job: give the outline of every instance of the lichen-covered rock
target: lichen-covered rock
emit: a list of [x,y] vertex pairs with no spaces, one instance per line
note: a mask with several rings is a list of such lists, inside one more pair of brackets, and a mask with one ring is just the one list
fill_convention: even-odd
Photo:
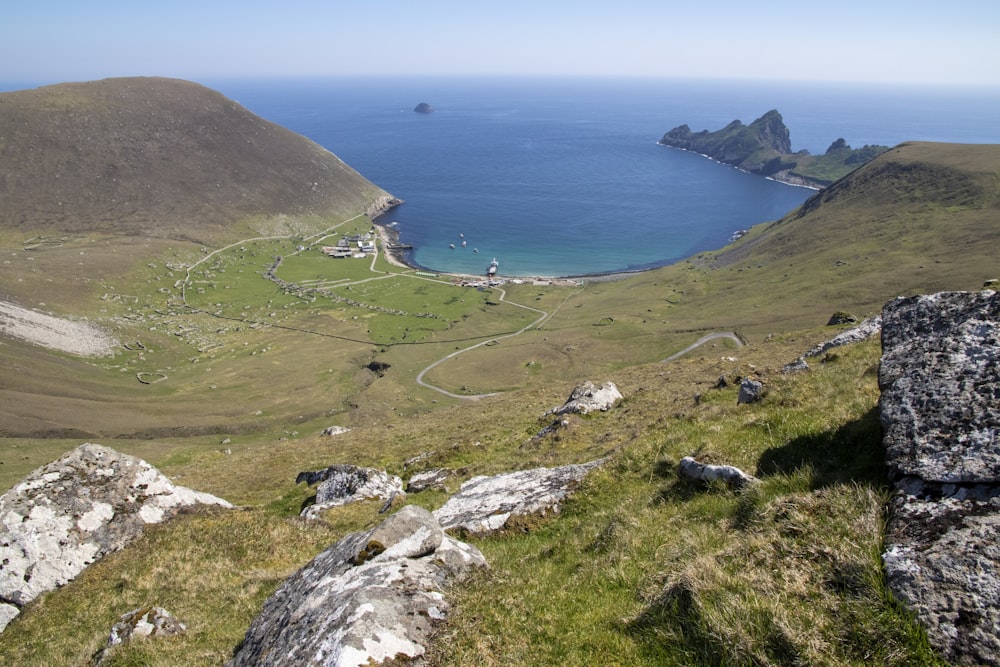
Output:
[[183,634],[186,630],[185,624],[179,621],[169,612],[161,607],[152,606],[135,609],[122,615],[112,628],[105,647],[94,657],[94,664],[98,667],[103,664],[114,647],[134,640],[155,637],[165,637]]
[[145,461],[96,444],[84,444],[59,459],[36,470],[0,497],[0,599],[5,604],[0,613],[1,630],[19,608],[42,593],[63,585],[77,576],[85,567],[107,554],[121,549],[140,535],[145,524],[158,523],[172,516],[183,506],[205,504],[232,507],[229,503],[214,496],[177,486]]
[[479,549],[445,535],[437,521],[426,509],[407,505],[372,530],[351,534],[322,553],[282,584],[251,625],[229,666],[308,665],[350,666],[380,664],[389,659],[411,660],[424,654],[434,622],[446,618],[449,608],[445,595],[448,585],[487,565]]
[[513,472],[490,477],[481,476],[470,479],[461,486],[459,492],[453,496],[434,513],[444,529],[457,529],[473,535],[487,534],[504,528],[512,518],[557,514],[563,501],[576,485],[593,470],[603,464],[603,459],[583,464],[576,464],[553,468],[540,468]]
[[335,425],[325,428],[321,433],[321,435],[330,437],[350,432],[351,428]]
[[315,504],[304,509],[300,514],[307,518],[316,518],[325,510],[353,502],[372,499],[391,500],[398,495],[404,494],[403,486],[401,478],[373,468],[364,468],[352,465],[338,464],[318,471],[302,472],[297,476],[296,483],[318,484]]
[[886,305],[883,316],[883,351],[879,373],[881,415],[891,473],[896,477],[911,475],[927,481],[962,483],[994,482],[1000,479],[1000,408],[1000,294],[991,291],[943,293],[895,300]]
[[757,402],[762,398],[764,391],[764,385],[759,381],[749,378],[744,378],[740,384],[737,400],[737,404],[747,404]]
[[594,411],[607,411],[623,398],[616,386],[613,382],[606,382],[598,387],[592,382],[588,381],[575,387],[567,401],[560,407],[551,410],[548,414],[562,415],[570,413],[585,414]]
[[917,616],[932,643],[948,660],[960,664],[1000,665],[1000,438],[1000,329],[1000,300],[995,292],[947,293],[893,300],[883,310],[880,416],[883,424],[887,463],[895,488],[883,557],[889,587]]

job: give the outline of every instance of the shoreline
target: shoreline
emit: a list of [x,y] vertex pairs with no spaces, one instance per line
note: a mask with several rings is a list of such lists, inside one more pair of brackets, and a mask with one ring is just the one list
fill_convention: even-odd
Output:
[[[393,247],[398,241],[399,231],[390,227],[391,223],[373,221],[386,256],[386,261],[394,266],[420,272],[426,272],[463,280],[484,280],[489,279],[485,275],[457,273],[434,270],[406,259],[406,249]],[[632,276],[669,265],[669,264],[644,269],[628,270],[566,276],[510,276],[497,278],[505,281],[520,280],[537,284],[562,285],[577,285],[584,281],[593,282],[610,282],[625,279]]]

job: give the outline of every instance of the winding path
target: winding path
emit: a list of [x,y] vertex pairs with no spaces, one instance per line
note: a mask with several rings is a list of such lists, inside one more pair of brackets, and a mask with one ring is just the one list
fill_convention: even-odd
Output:
[[734,341],[739,348],[745,344],[742,338],[734,332],[715,332],[702,337],[687,347],[663,360],[659,363],[666,363],[676,359],[684,355],[702,345],[713,340],[724,339],[728,339]]

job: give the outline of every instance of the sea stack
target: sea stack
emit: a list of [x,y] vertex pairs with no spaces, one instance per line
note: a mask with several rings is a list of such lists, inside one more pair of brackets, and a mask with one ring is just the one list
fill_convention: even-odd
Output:
[[425,102],[421,102],[414,108],[414,112],[424,114],[432,114],[435,110],[431,105]]

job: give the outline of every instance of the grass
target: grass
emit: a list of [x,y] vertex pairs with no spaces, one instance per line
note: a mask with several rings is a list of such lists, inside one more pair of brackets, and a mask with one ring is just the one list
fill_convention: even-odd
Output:
[[[164,605],[189,625],[188,635],[160,644],[139,644],[117,651],[114,664],[219,664],[232,652],[250,619],[279,581],[336,538],[379,521],[377,502],[333,510],[318,524],[295,518],[313,492],[293,482],[298,472],[344,462],[375,466],[403,476],[435,466],[454,469],[451,490],[473,475],[612,458],[570,499],[559,519],[477,542],[493,567],[456,592],[456,611],[437,639],[433,664],[935,664],[924,637],[884,588],[879,559],[886,493],[875,410],[878,347],[875,341],[842,351],[804,375],[782,376],[780,367],[837,331],[821,326],[835,310],[869,316],[896,293],[976,288],[995,274],[996,153],[913,144],[896,149],[780,221],[758,227],[726,249],[618,282],[588,282],[580,287],[506,286],[506,297],[420,278],[380,261],[326,259],[305,239],[345,220],[256,218],[242,222],[246,237],[291,234],[295,238],[249,241],[213,255],[191,271],[187,309],[177,287],[188,266],[212,251],[190,242],[130,241],[92,235],[27,256],[22,243],[38,234],[0,231],[0,284],[24,303],[97,318],[134,346],[107,360],[81,360],[4,339],[0,346],[2,417],[0,484],[11,486],[27,472],[87,439],[145,458],[181,484],[221,496],[245,508],[235,512],[192,512],[150,531],[140,543],[97,564],[73,583],[34,602],[0,638],[0,664],[85,664],[120,614],[144,604]],[[614,412],[572,418],[568,427],[541,438],[541,413],[561,403],[580,380],[615,381],[626,398]],[[672,472],[682,455],[741,467],[762,480],[745,493],[684,483]],[[457,393],[503,392],[487,400],[460,402],[414,384],[416,373],[444,356],[487,340],[427,372],[427,381]],[[278,254],[284,258],[277,276],[300,285],[326,284],[335,297],[287,292],[261,276]],[[736,376],[763,377],[769,392],[760,404],[736,407]],[[738,331],[749,345],[717,340],[667,364],[657,363],[710,331]],[[433,510],[448,494],[429,491],[406,499]],[[536,328],[512,338],[499,338],[540,317],[515,303],[548,313]],[[149,386],[135,381],[139,372],[162,373],[167,379]],[[332,439],[317,434],[331,423],[353,428]],[[344,229],[369,229],[364,218],[343,225]],[[68,284],[76,301],[60,296]],[[730,387],[713,389],[721,375]]]

